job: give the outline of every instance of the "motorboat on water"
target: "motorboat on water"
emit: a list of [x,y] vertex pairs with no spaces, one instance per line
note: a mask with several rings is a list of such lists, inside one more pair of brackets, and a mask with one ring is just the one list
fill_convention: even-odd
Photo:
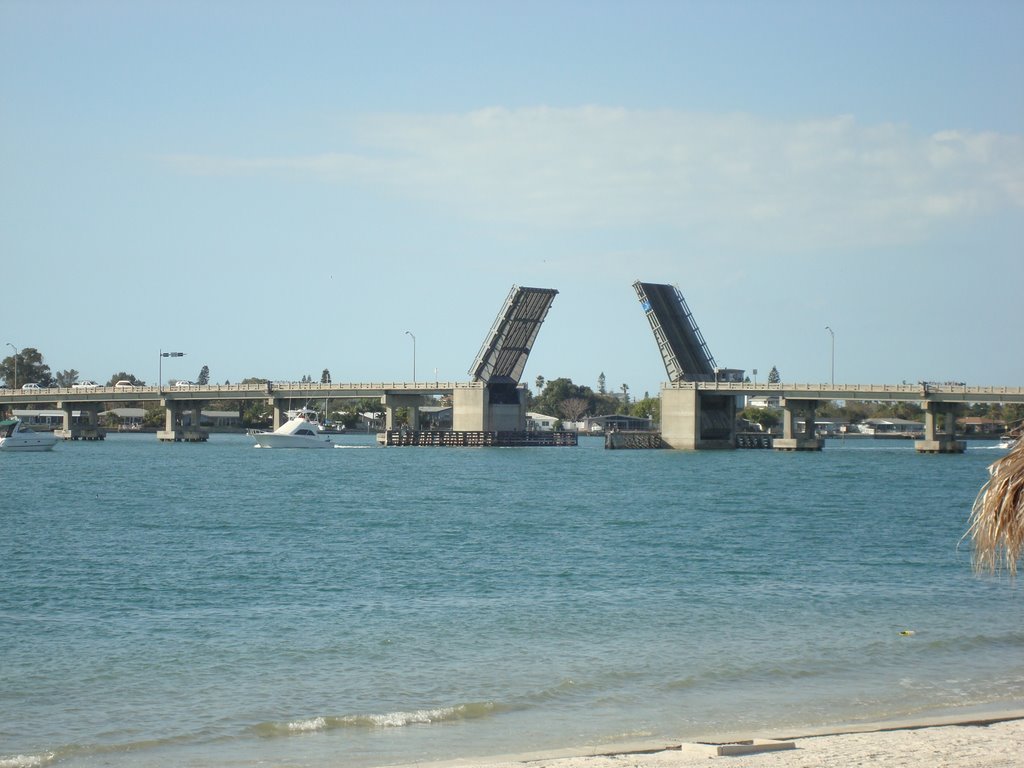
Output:
[[275,430],[249,430],[248,435],[255,441],[255,447],[266,448],[330,448],[334,446],[330,439],[322,435],[316,412],[310,409],[304,408],[286,412],[288,420]]
[[1000,438],[999,447],[1009,449],[1015,447],[1021,438],[1019,436],[1015,436],[1011,434],[1005,434]]
[[29,428],[18,417],[0,421],[0,450],[7,451],[47,451],[52,449],[57,441],[57,437],[51,432],[38,432]]

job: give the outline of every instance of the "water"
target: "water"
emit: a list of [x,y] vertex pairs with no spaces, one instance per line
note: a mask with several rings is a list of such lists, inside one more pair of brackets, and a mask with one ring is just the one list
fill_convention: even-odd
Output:
[[65,443],[50,454],[0,455],[0,766],[371,766],[622,741],[801,733],[813,728],[950,711],[1020,707],[1024,697],[1024,595],[1019,584],[971,575],[969,543],[959,546],[972,502],[999,450],[976,442],[961,456],[916,455],[909,441],[830,441],[823,453],[606,451],[592,438],[575,448],[477,449],[382,449],[369,438],[345,437],[346,449],[318,451],[256,450],[241,436],[214,435],[207,445],[159,444],[152,435],[111,435],[104,443]]

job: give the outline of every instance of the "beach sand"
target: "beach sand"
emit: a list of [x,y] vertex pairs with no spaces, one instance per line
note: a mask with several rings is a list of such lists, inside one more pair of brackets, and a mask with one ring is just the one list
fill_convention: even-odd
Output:
[[952,724],[914,725],[878,730],[778,738],[774,742],[792,742],[793,748],[742,755],[717,755],[717,745],[682,743],[625,747],[620,752],[614,747],[595,748],[588,754],[537,754],[479,760],[464,760],[430,764],[432,768],[690,768],[697,766],[731,768],[800,768],[878,766],[889,768],[1019,768],[1024,766],[1024,713],[1014,713],[1011,719],[992,718]]

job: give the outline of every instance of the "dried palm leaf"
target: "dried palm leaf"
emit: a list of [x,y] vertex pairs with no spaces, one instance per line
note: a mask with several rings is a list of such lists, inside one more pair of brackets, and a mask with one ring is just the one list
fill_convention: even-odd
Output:
[[1005,567],[1011,576],[1015,575],[1024,544],[1024,439],[1019,439],[1009,453],[992,464],[989,469],[990,477],[978,494],[972,509],[969,528],[964,537],[970,536],[973,541],[972,563],[976,572],[996,573]]

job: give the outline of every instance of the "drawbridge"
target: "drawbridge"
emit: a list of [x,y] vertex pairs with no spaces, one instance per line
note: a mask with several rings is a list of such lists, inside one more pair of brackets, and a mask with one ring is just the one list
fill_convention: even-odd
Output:
[[637,281],[633,285],[652,330],[670,381],[714,381],[717,367],[705,341],[679,289],[675,286]]
[[513,286],[505,302],[482,345],[469,372],[472,381],[485,383],[492,403],[506,401],[517,402],[516,391],[541,326],[558,291],[554,289],[547,289]]
[[[670,383],[689,382],[742,381],[743,371],[719,369],[683,296],[676,286],[636,281],[633,285],[652,330],[669,379]],[[736,402],[734,397],[710,394],[700,396],[699,407],[695,407],[695,413],[699,413],[699,431],[697,442],[708,445],[732,442],[735,430]],[[663,431],[665,423],[665,399],[663,395]]]

